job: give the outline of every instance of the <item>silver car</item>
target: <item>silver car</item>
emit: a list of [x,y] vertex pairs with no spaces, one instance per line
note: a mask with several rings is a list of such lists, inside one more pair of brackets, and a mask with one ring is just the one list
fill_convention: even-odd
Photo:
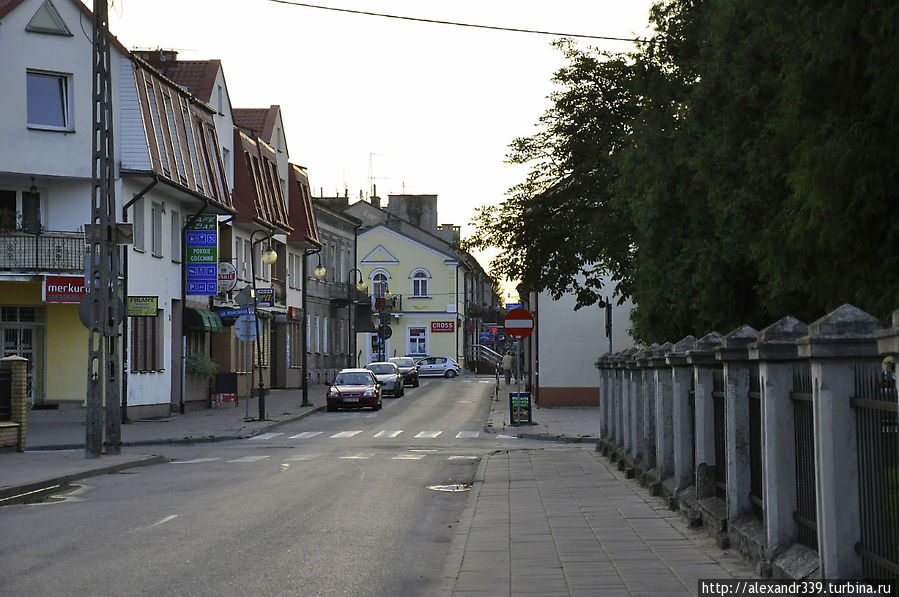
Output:
[[449,357],[439,356],[431,356],[422,359],[417,362],[420,376],[435,375],[450,378],[455,377],[461,373],[461,368],[455,360]]

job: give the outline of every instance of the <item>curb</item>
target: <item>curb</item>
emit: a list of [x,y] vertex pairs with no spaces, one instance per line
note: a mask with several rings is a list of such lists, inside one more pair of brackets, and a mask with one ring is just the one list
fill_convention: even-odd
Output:
[[134,461],[101,467],[18,486],[10,487],[0,491],[0,505],[7,505],[24,502],[27,498],[46,490],[53,489],[59,486],[78,480],[94,476],[113,473],[132,468],[154,465],[169,462],[168,458],[161,456],[151,456]]

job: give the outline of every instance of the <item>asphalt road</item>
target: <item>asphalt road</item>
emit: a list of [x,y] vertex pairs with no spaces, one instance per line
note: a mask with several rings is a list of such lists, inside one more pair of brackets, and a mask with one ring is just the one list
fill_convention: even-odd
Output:
[[467,377],[450,380],[430,378],[398,399],[385,399],[382,411],[320,413],[249,440],[153,449],[173,459],[170,463],[85,480],[75,491],[43,504],[0,508],[0,595],[119,595],[428,595],[437,585],[467,492],[435,491],[431,486],[454,486],[472,481],[480,458],[494,450],[525,446],[528,442],[484,433],[483,426],[491,396],[492,381]]

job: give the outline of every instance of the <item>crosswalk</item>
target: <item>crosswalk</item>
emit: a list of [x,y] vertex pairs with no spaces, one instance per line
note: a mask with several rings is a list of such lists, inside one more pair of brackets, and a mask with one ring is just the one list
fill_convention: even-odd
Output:
[[[268,432],[251,437],[246,441],[261,441],[270,440],[284,436],[288,439],[310,439],[325,435],[320,431],[306,431],[293,435],[287,435],[282,432]],[[403,430],[379,430],[370,437],[377,439],[381,438],[394,439],[398,438],[402,435],[412,435],[412,432],[407,432]],[[349,439],[361,435],[364,430],[344,430],[326,436],[330,439]],[[420,430],[412,436],[417,439],[436,439],[444,434],[444,430]],[[455,439],[478,439],[481,435],[481,431],[459,431],[454,435]],[[494,435],[490,437],[502,439],[514,439],[514,436]]]
[[[409,431],[397,429],[386,429],[366,432],[357,428],[332,432],[308,431],[292,434],[281,432],[266,432],[246,439],[246,443],[265,444],[265,448],[278,447],[278,440],[317,440],[307,444],[313,451],[286,455],[256,454],[237,457],[202,457],[180,460],[172,460],[170,464],[183,465],[193,465],[220,462],[237,465],[267,461],[280,462],[285,471],[291,463],[309,461],[324,457],[328,457],[341,461],[387,460],[397,462],[419,462],[438,457],[457,464],[479,460],[479,456],[453,453],[453,445],[464,446],[464,443],[430,444],[435,448],[428,448],[427,440],[450,437],[459,440],[478,440],[483,432],[474,430],[449,431],[443,430],[427,430]],[[376,439],[398,439],[407,438],[422,441],[414,447],[379,452],[342,450],[332,453],[332,448],[348,440],[363,440],[369,437]],[[492,439],[505,440],[516,440],[516,436],[496,434],[483,434]],[[330,445],[324,452],[315,452],[315,446]],[[293,442],[289,445],[294,448],[300,444]],[[345,446],[351,446],[354,442],[348,442]]]

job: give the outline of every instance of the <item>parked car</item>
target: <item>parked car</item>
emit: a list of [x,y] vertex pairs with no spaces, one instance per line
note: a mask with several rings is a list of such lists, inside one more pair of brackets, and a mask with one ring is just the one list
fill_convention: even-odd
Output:
[[413,387],[419,387],[420,383],[419,378],[419,368],[412,357],[394,357],[387,360],[397,365],[398,368],[404,379],[404,384],[410,385]]
[[389,362],[373,362],[366,365],[366,369],[374,373],[378,381],[381,385],[382,394],[389,394],[395,397],[404,396],[404,386],[403,377],[396,364]]
[[421,359],[417,363],[419,370],[419,375],[423,376],[430,375],[444,376],[448,378],[453,378],[461,373],[461,368],[457,362],[451,358],[440,356],[432,356]]
[[338,373],[327,394],[327,411],[332,412],[340,408],[354,408],[371,407],[374,411],[382,408],[382,400],[381,385],[373,372],[367,369],[343,369]]

